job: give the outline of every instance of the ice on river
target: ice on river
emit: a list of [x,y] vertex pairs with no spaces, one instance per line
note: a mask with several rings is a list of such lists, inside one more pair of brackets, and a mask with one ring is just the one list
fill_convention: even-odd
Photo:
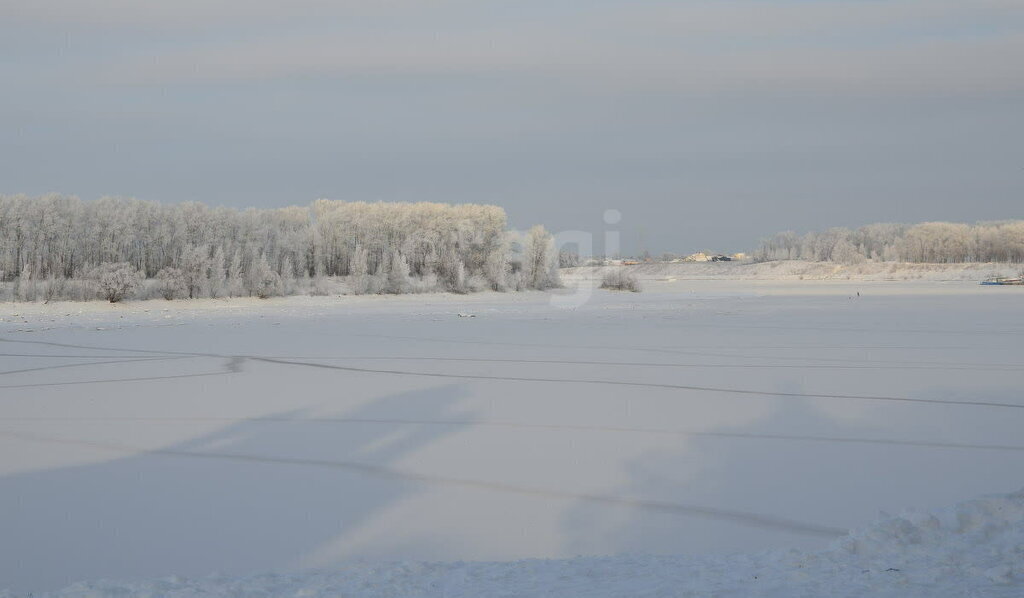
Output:
[[843,533],[910,505],[929,510],[983,495],[1017,490],[1024,475],[1023,323],[1020,293],[963,283],[683,281],[648,284],[643,294],[600,292],[573,309],[540,293],[451,296],[308,298],[105,304],[3,305],[0,328],[0,585],[19,591],[52,591],[80,579],[253,574],[397,559],[486,561],[628,554],[689,555],[782,548],[820,550]]

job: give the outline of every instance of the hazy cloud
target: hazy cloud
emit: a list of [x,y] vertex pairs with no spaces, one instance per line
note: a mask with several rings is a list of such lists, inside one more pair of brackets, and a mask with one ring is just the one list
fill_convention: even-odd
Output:
[[[42,0],[0,4],[0,78],[9,92],[0,97],[0,127],[12,132],[0,153],[0,173],[9,192],[58,190],[90,196],[107,193],[240,204],[304,203],[315,197],[501,202],[520,223],[543,221],[555,228],[599,227],[602,209],[615,202],[635,229],[625,241],[666,249],[738,244],[781,227],[819,227],[872,220],[1013,217],[1019,194],[1024,83],[1018,63],[1024,52],[1024,3],[1003,0],[785,1],[444,0],[238,1]],[[750,223],[736,224],[736,213],[752,214]],[[712,239],[709,229],[730,228]]]

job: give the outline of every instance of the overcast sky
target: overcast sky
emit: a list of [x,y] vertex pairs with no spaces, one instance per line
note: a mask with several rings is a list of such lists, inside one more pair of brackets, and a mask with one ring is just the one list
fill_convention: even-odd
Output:
[[1024,3],[1020,0],[620,0],[299,0],[272,2],[261,0],[0,0],[0,192],[34,194],[55,191],[92,199],[106,194],[246,207],[304,204],[316,198],[497,203],[505,207],[515,227],[540,222],[552,229],[601,230],[604,209],[619,209],[626,251],[741,250],[772,232],[902,221],[1024,218]]

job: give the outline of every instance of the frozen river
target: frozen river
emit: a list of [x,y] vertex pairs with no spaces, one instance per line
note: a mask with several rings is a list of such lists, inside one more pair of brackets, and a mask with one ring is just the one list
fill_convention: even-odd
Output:
[[576,309],[556,306],[546,294],[340,298],[104,304],[2,305],[0,315],[0,588],[51,590],[80,579],[226,574],[322,567],[356,559],[489,560],[644,552],[673,554],[820,547],[849,527],[867,524],[882,510],[940,507],[983,494],[1014,491],[1024,485],[1024,298],[1018,289],[950,283],[680,281],[650,284],[643,294],[599,292]]

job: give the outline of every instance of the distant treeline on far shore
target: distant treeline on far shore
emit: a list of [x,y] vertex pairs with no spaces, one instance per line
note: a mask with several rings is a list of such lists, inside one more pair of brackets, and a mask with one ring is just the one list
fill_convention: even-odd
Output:
[[885,223],[872,224],[855,229],[832,228],[822,232],[812,232],[802,235],[792,232],[783,232],[763,240],[752,256],[757,261],[794,260],[823,261],[854,264],[870,260],[875,261],[921,263],[962,263],[985,262],[1024,263],[1024,220],[972,223],[930,222],[912,225]]

